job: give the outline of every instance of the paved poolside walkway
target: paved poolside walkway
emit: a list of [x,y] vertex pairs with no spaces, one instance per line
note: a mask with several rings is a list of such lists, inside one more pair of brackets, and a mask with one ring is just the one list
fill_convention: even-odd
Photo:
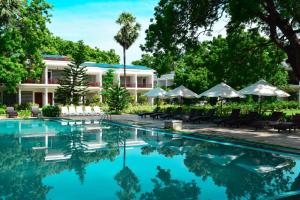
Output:
[[[296,133],[288,133],[288,131],[279,133],[273,129],[267,129],[258,131],[254,131],[254,129],[248,128],[237,128],[219,127],[214,124],[210,123],[196,124],[192,124],[184,123],[182,132],[191,133],[209,136],[223,137],[257,143],[262,144],[274,145],[282,147],[287,148],[294,152],[300,153],[300,130],[297,130]],[[164,120],[153,120],[150,118],[142,119],[136,115],[126,114],[121,115],[113,115],[112,120],[122,123],[138,125],[151,128],[164,128]]]

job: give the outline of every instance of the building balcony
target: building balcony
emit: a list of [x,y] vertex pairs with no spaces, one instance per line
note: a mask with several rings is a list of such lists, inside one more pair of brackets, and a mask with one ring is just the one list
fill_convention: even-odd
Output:
[[89,85],[91,87],[99,87],[100,86],[100,82],[90,82]]
[[25,83],[30,84],[44,84],[45,83],[44,79],[40,78],[42,79],[32,80],[34,79],[27,79],[22,82],[23,83],[24,83],[27,84]]
[[[135,88],[135,83],[128,83],[127,81],[126,86],[126,87],[133,88]],[[120,83],[121,87],[125,87],[125,83],[121,83],[121,85]]]
[[51,78],[53,79],[48,79],[48,84],[58,84],[59,80],[57,79],[55,79]]
[[140,83],[137,84],[138,88],[152,88],[152,84]]

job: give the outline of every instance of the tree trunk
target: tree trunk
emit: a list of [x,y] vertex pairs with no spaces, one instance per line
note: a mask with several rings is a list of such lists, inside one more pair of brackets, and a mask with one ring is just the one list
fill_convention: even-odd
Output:
[[126,50],[124,46],[123,49],[123,63],[124,67],[123,65],[124,69],[124,87],[126,90],[127,85],[126,80]]
[[295,75],[298,79],[299,82],[300,78],[300,44],[293,44],[295,45],[290,45],[284,49],[288,56],[287,63],[289,63],[292,68]]

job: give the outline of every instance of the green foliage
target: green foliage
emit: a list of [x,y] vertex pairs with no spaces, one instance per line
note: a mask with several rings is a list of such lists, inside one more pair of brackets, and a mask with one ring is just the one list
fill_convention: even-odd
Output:
[[184,85],[191,89],[197,93],[200,93],[223,81],[236,89],[240,89],[262,78],[277,86],[282,86],[287,84],[288,73],[282,67],[281,62],[285,57],[284,53],[273,45],[269,45],[263,48],[257,48],[257,45],[262,45],[269,42],[269,41],[254,31],[245,32],[242,28],[228,33],[226,39],[220,36],[215,38],[211,41],[206,41],[201,43],[196,50],[185,53],[178,61],[175,72],[175,83],[178,85]]
[[142,96],[142,95],[138,97],[138,103],[140,104],[144,104],[148,103],[148,98],[146,96]]
[[31,115],[31,111],[29,110],[21,110],[18,112],[18,116],[21,118],[29,118]]
[[107,101],[106,101],[109,107],[109,110],[119,114],[129,105],[129,101],[130,97],[128,90],[117,85],[116,85],[109,88],[107,97]]
[[6,114],[6,109],[4,108],[0,108],[0,115]]
[[59,117],[61,113],[61,111],[59,107],[57,106],[44,106],[42,109],[42,113],[44,117]]
[[63,104],[73,104],[78,105],[81,97],[83,97],[86,95],[88,84],[88,77],[86,67],[80,66],[86,59],[86,50],[83,41],[79,41],[78,44],[77,49],[75,50],[73,55],[74,59],[70,65],[66,68],[64,68],[64,72],[63,77],[59,81],[60,86],[56,89],[56,101]]
[[29,102],[27,103],[22,103],[20,104],[21,105],[17,104],[13,107],[18,111],[25,110],[31,110],[32,108],[32,106],[38,106],[38,105],[34,103]]
[[[296,76],[300,79],[300,45],[299,34],[300,22],[299,13],[300,1],[296,0],[279,1],[279,0],[258,1],[252,0],[227,0],[223,1],[191,0],[180,1],[176,0],[161,0],[155,10],[154,17],[146,33],[146,42],[142,49],[151,53],[159,53],[168,52],[176,57],[197,47],[203,35],[211,36],[215,24],[226,19],[227,23],[225,27],[228,30],[232,29],[237,30],[243,26],[251,27],[251,30],[256,30],[270,37],[270,41],[261,46],[261,42],[254,48],[248,50],[251,52],[259,48],[273,48],[268,45],[273,44],[286,53],[288,58],[287,61],[291,66]],[[233,59],[240,59],[243,57],[236,57],[232,56]]]
[[45,24],[49,22],[49,15],[48,10],[52,7],[43,0],[21,1],[5,1],[0,2],[0,44],[0,83],[4,84],[9,92],[15,92],[17,84],[22,81],[29,78],[36,79],[41,75],[44,65],[41,53],[41,50],[48,37],[49,32]]
[[174,61],[175,59],[168,53],[155,53],[154,55],[146,54],[142,54],[142,58],[139,60],[133,61],[132,64],[136,65],[140,65],[149,67],[157,71],[158,75],[160,75],[168,73],[173,70],[174,70]]
[[[73,58],[74,52],[78,47],[78,43],[62,39],[63,38],[52,36],[52,34],[49,38],[49,39],[43,49],[43,53],[46,54],[52,54],[65,55],[71,58]],[[95,62],[100,63],[117,64],[120,62],[120,58],[113,49],[106,51],[101,50],[97,47],[93,48],[87,45],[85,45],[86,53],[86,60]]]

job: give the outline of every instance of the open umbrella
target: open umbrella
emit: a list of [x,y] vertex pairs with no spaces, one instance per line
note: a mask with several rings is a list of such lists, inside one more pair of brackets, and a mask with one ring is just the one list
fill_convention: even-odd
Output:
[[[145,93],[144,96],[146,96],[152,98],[162,98],[166,96],[167,92],[164,90],[158,87],[156,88],[155,88]],[[157,102],[158,104],[158,101]]]
[[198,98],[198,95],[192,91],[182,85],[178,87],[168,92],[167,91],[166,97],[173,98],[188,98],[192,99],[190,98]]
[[[232,88],[228,85],[224,83],[221,83],[204,92],[199,95],[199,97],[203,97],[203,96],[208,97],[212,97],[229,98],[235,98],[237,97],[244,98],[244,95],[241,94],[237,91]],[[222,100],[221,102],[221,114],[222,112]]]
[[239,91],[241,94],[248,95],[255,95],[259,96],[260,105],[259,112],[261,112],[261,96],[268,96],[285,97],[289,97],[290,95],[282,90],[281,90],[265,81],[266,80],[261,79],[255,83]]

